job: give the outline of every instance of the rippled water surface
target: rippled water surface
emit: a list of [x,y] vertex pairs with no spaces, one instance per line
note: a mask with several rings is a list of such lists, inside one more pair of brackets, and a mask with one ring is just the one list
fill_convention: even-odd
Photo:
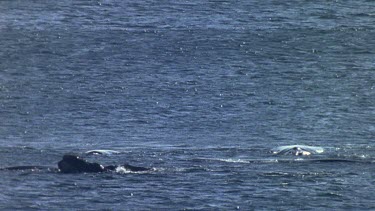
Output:
[[[114,0],[92,1],[15,1],[0,1],[0,167],[31,165],[51,167],[50,169],[16,171],[0,170],[0,210],[161,210],[227,210],[374,209],[375,125],[375,56],[375,3],[371,1],[156,1],[120,1]],[[120,164],[126,162],[136,165],[155,168],[153,172],[137,173],[63,174],[52,170],[65,152],[81,154],[92,149],[116,149],[120,154],[83,157],[91,161],[106,164]],[[271,154],[270,150],[276,146],[300,144],[324,147],[324,153],[307,158]]]

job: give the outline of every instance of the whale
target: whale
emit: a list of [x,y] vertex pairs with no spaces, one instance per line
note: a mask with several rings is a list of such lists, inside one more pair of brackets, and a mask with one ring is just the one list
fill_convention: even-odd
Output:
[[65,173],[96,173],[103,172],[116,171],[117,168],[123,168],[126,170],[133,172],[149,171],[151,170],[150,168],[134,166],[129,164],[104,166],[99,164],[100,163],[93,163],[88,161],[81,158],[77,155],[69,154],[65,154],[62,159],[62,160],[58,162],[58,168],[60,172]]
[[310,146],[304,145],[290,145],[286,146],[281,146],[271,150],[273,154],[282,155],[304,156],[309,156],[315,154],[319,154],[324,152],[324,149],[321,147]]
[[116,172],[119,170],[123,170],[133,172],[143,172],[152,170],[152,168],[143,167],[135,166],[126,163],[122,165],[112,165],[104,166],[98,163],[88,161],[82,158],[77,155],[71,154],[65,154],[61,160],[57,164],[57,168],[53,167],[43,166],[34,166],[32,165],[4,167],[0,167],[0,170],[6,170],[13,171],[17,170],[22,171],[26,170],[33,171],[39,171],[44,170],[56,172],[67,173],[92,173],[109,172],[113,171]]
[[63,156],[63,158],[58,163],[58,169],[63,173],[82,173],[84,172],[89,173],[104,172],[105,170],[104,166],[101,165],[97,163],[91,163],[79,157],[78,155],[67,154]]

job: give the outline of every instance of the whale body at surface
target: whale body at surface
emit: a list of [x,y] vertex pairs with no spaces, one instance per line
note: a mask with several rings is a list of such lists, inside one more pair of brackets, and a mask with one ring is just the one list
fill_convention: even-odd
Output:
[[273,154],[284,155],[304,156],[308,156],[314,154],[319,154],[324,152],[324,149],[321,147],[310,146],[302,145],[289,145],[287,146],[281,146],[274,149],[272,151]]
[[68,154],[64,155],[62,160],[58,162],[58,167],[61,173],[94,173],[103,172],[114,171],[119,167],[123,168],[129,171],[136,172],[143,171],[147,171],[152,170],[149,168],[133,166],[128,164],[120,165],[114,165],[104,166],[97,163],[92,163],[85,160],[76,155],[73,155]]

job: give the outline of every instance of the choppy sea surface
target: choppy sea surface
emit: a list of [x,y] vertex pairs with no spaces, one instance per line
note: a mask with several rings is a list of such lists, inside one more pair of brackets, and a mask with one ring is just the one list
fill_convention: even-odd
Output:
[[[31,165],[55,167],[64,153],[79,153],[87,160],[104,164],[120,164],[126,162],[139,166],[152,167],[154,171],[143,173],[130,173],[65,174],[47,170],[0,171],[0,210],[294,210],[330,210],[339,209],[362,210],[375,209],[374,189],[375,185],[375,38],[375,1],[302,1],[242,0],[158,1],[154,0],[140,1],[101,0],[97,1],[38,1],[0,0],[0,167]],[[324,153],[303,158],[269,153],[273,147],[300,144],[323,147]],[[120,154],[85,156],[83,152],[94,149],[118,150]],[[320,162],[315,159],[332,159],[338,162]]]

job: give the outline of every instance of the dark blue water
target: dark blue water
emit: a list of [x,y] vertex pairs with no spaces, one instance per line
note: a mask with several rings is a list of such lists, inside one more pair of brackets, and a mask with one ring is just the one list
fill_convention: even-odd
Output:
[[[227,210],[374,209],[375,165],[375,125],[375,40],[375,3],[371,1],[156,1],[118,1],[114,0],[92,1],[0,1],[0,167],[23,165],[38,165],[55,167],[64,153],[74,152],[79,154],[91,149],[112,149],[122,153],[110,156],[86,156],[88,160],[108,164],[128,163],[155,168],[154,172],[140,173],[63,174],[48,170],[30,171],[0,171],[0,210]],[[303,162],[289,156],[274,156],[269,151],[275,146],[302,144],[325,147],[325,152],[317,158],[339,158],[360,162]]]

